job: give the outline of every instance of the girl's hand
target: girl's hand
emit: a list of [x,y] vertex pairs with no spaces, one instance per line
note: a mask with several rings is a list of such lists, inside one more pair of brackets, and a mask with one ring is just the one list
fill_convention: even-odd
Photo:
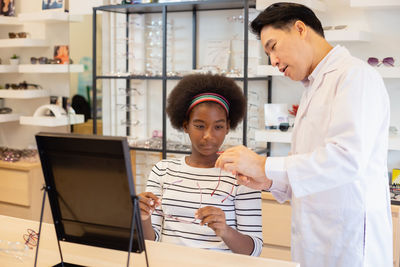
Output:
[[161,205],[161,202],[159,198],[152,193],[150,192],[144,192],[138,195],[139,199],[139,203],[141,218],[144,221],[149,219],[155,208]]
[[197,210],[195,214],[195,218],[201,220],[200,225],[205,225],[211,228],[215,232],[217,236],[222,237],[224,236],[227,231],[228,227],[226,223],[226,219],[225,214],[220,208],[210,206],[206,206]]

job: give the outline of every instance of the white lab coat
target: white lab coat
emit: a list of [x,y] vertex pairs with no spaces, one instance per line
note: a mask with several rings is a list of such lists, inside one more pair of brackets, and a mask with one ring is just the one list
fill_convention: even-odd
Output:
[[389,120],[389,99],[382,79],[376,70],[362,61],[351,56],[345,48],[337,45],[319,64],[305,83],[306,89],[301,99],[293,130],[291,155],[287,157],[269,157],[266,162],[266,175],[274,181],[270,191],[280,203],[290,198],[292,207],[292,231],[291,240],[292,260],[300,263],[302,267],[393,267],[392,227],[387,169],[388,134]]

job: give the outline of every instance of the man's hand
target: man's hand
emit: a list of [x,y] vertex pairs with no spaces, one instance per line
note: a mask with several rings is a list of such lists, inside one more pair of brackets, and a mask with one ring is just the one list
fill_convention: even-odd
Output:
[[265,172],[265,165],[266,157],[257,154],[244,146],[237,146],[228,149],[220,155],[216,162],[215,166],[224,170],[232,173],[237,176],[238,183],[249,187],[255,189],[262,190],[267,189],[271,186],[272,182],[271,180],[267,179]]
[[237,183],[257,190],[268,190],[272,185],[272,180],[269,180],[267,177],[263,182],[259,182],[254,179],[250,177],[244,176],[240,174],[237,175]]

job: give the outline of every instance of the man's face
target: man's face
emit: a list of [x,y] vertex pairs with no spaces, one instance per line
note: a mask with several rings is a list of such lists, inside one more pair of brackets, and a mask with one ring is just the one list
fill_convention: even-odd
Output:
[[271,26],[267,26],[262,29],[260,36],[264,50],[269,57],[272,65],[278,67],[280,71],[284,73],[284,75],[295,81],[300,81],[306,78],[310,73],[310,68],[312,60],[312,56],[309,52],[309,47],[306,42],[306,34],[304,30],[299,30],[296,23],[289,29],[276,29]]

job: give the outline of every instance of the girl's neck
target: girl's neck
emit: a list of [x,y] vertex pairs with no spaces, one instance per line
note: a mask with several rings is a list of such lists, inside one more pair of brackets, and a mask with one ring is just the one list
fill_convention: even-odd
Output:
[[185,158],[186,162],[186,164],[192,167],[203,168],[213,168],[218,157],[218,155],[217,154],[209,156],[196,155],[192,154],[191,155]]

